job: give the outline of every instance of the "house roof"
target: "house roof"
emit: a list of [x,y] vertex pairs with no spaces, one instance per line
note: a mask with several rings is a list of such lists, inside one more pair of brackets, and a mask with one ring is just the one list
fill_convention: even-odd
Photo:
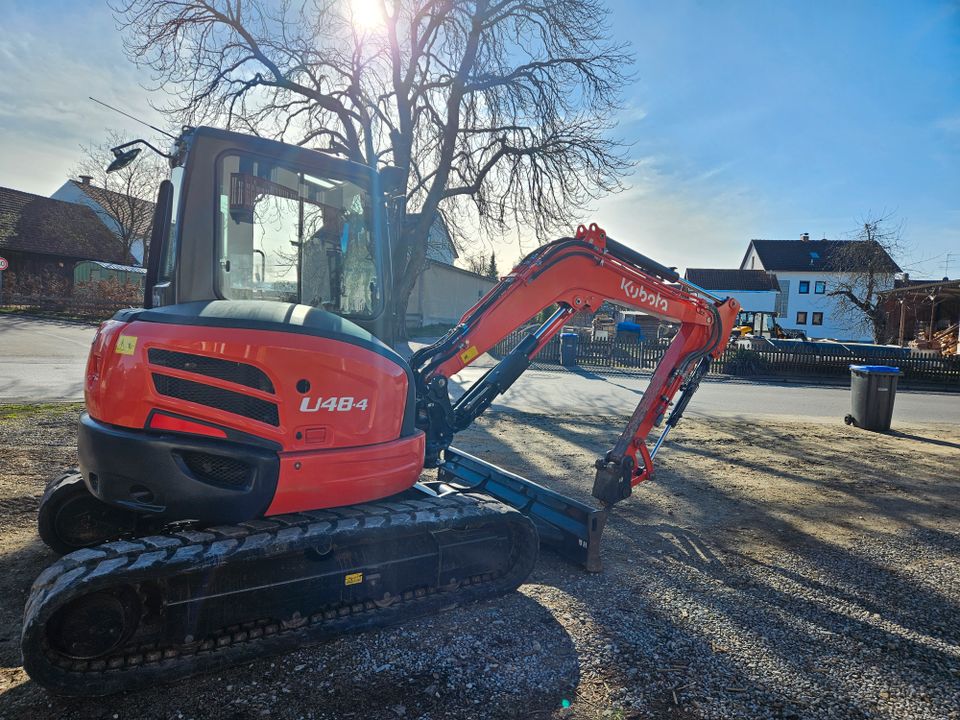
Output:
[[687,268],[685,275],[685,279],[707,290],[775,291],[779,291],[780,287],[776,277],[763,270],[720,269],[704,268]]
[[87,206],[53,199],[9,188],[0,187],[0,250],[6,250],[74,258],[88,258],[121,263],[126,259],[121,245],[116,238],[99,219],[91,208]]
[[[454,260],[459,258],[459,254],[450,234],[449,229],[442,215],[437,212],[432,223],[427,243],[427,255],[428,259],[444,262],[443,258],[448,255]],[[420,218],[420,213],[411,213],[407,215],[411,222],[415,222]]]
[[114,191],[88,183],[80,182],[72,179],[68,181],[84,193],[104,209],[107,213],[126,224],[126,217],[131,216],[137,227],[132,228],[134,236],[146,237],[150,234],[155,203],[139,198]]
[[942,280],[897,280],[893,289],[882,291],[877,294],[888,296],[898,295],[907,296],[912,293],[939,296],[943,295],[960,296],[960,279],[951,280],[946,277]]
[[950,280],[946,277],[940,280],[932,279],[914,279],[908,278],[896,279],[894,283],[894,289],[898,289],[923,287],[960,282],[960,280]]
[[[849,247],[852,242],[872,247],[873,252],[881,253],[881,271],[892,273],[902,272],[899,267],[877,241],[843,240],[787,240],[753,239],[748,247],[741,265],[745,264],[752,247],[756,250],[763,268],[768,271],[823,272],[840,272],[840,252]],[[855,271],[861,268],[845,267],[844,271]]]
[[109,262],[105,262],[96,260],[90,260],[84,262],[90,262],[104,269],[139,274],[146,274],[147,270],[146,268],[138,266],[126,265]]
[[443,261],[430,258],[427,258],[426,263],[427,266],[434,266],[445,269],[455,271],[460,274],[474,278],[478,278],[490,281],[491,282],[496,283],[498,279],[488,277],[488,276],[479,274],[467,269],[459,267]]

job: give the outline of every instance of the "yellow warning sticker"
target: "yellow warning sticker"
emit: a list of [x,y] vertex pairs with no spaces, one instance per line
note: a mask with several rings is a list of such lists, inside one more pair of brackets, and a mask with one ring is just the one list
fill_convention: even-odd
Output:
[[119,336],[115,349],[116,353],[124,355],[131,355],[134,353],[137,342],[137,337],[133,336]]
[[363,575],[362,571],[357,573],[347,574],[345,577],[345,586],[353,585],[362,583],[363,579]]
[[475,358],[479,354],[478,350],[476,346],[472,346],[460,354],[460,358],[463,363],[468,363]]

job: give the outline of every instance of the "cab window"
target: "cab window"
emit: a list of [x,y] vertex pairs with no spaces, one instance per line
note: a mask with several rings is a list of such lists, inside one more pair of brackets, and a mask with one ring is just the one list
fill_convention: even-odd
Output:
[[219,171],[219,292],[225,299],[257,299],[304,303],[346,316],[369,317],[380,311],[380,261],[372,219],[371,197],[364,189],[348,181],[318,175],[252,155],[230,154],[221,159]]

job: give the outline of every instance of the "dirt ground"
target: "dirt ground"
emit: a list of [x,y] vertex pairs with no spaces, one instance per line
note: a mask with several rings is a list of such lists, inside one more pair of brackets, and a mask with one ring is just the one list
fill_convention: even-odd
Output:
[[[960,428],[946,425],[902,426],[883,436],[841,424],[731,418],[683,423],[659,455],[657,477],[616,508],[605,531],[602,573],[588,574],[544,552],[529,582],[512,596],[390,629],[342,639],[221,673],[129,695],[83,701],[58,699],[33,684],[20,668],[19,638],[22,609],[32,580],[54,557],[38,541],[33,520],[46,478],[75,462],[76,406],[0,409],[0,719],[93,718],[433,718],[755,717],[960,718]],[[460,438],[458,447],[568,494],[589,499],[593,460],[613,443],[623,418],[543,416],[502,412],[481,420]]]

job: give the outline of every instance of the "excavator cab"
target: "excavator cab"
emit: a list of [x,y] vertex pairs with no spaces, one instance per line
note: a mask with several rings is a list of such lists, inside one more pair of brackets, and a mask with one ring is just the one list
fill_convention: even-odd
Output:
[[380,338],[388,331],[384,312],[389,292],[387,210],[382,174],[368,166],[326,154],[262,138],[207,127],[187,129],[176,142],[171,158],[171,178],[160,187],[148,264],[146,299],[147,308],[211,300],[255,300],[307,305],[355,322]]

